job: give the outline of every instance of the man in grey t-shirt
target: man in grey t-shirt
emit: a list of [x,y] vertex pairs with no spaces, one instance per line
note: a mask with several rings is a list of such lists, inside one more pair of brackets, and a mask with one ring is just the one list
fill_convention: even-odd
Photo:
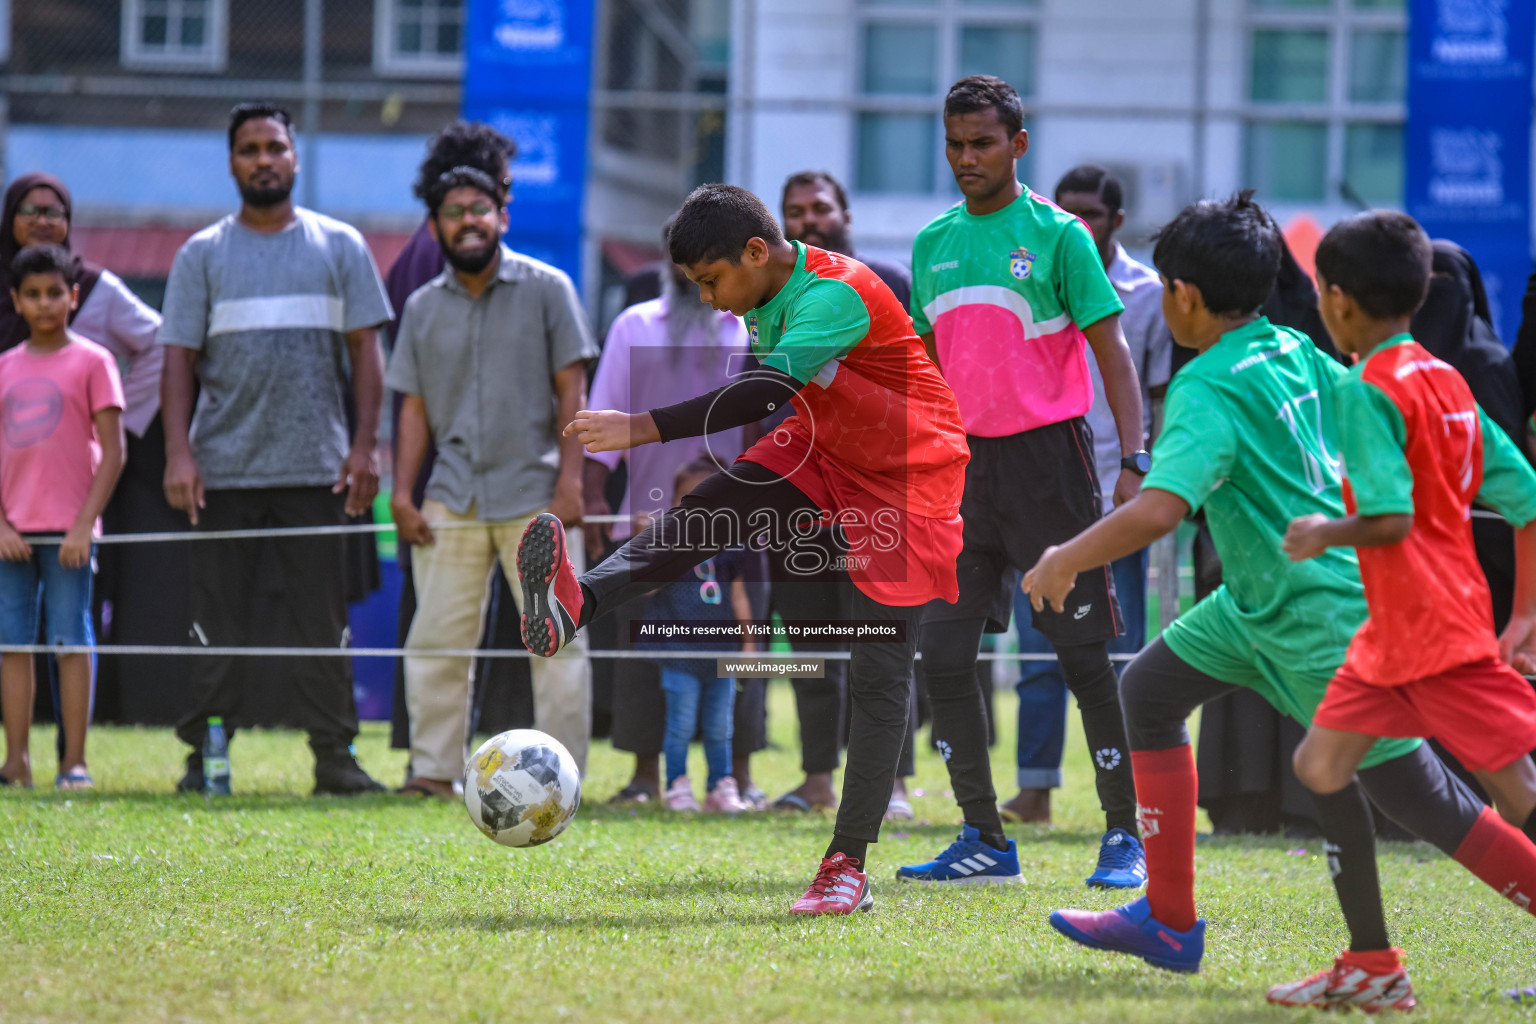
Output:
[[[334,526],[368,509],[378,489],[376,446],[383,389],[377,328],[392,318],[383,284],[360,234],[348,225],[293,205],[291,192],[298,165],[288,113],[267,104],[241,104],[230,114],[230,168],[242,195],[241,210],[194,235],[177,254],[168,281],[159,342],[167,348],[161,396],[167,451],[166,498],[202,530]],[[346,645],[347,619],[343,550],[340,537],[210,540],[191,545],[193,631],[200,642],[212,646],[272,645],[335,648]],[[349,749],[358,729],[350,666],[344,657],[282,659],[293,694],[293,722],[307,730],[316,759],[316,793],[352,794],[383,789],[358,766]],[[178,736],[194,747],[178,789],[202,789],[201,749],[209,716],[222,715],[227,731],[240,723],[242,693],[269,680],[273,666],[247,658],[205,657],[194,662],[194,705],[178,726]],[[349,437],[346,391],[351,387],[356,426]],[[278,609],[268,622],[257,611],[261,607]],[[201,387],[193,412],[193,377]]]

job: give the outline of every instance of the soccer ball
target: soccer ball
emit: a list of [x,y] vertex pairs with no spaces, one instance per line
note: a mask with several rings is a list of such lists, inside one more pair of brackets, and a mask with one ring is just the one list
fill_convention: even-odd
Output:
[[561,743],[545,733],[530,729],[517,729],[501,733],[486,741],[465,764],[464,799],[470,818],[484,834],[499,844],[511,847],[529,847],[549,842],[561,833],[574,817],[580,804],[580,778],[574,758]]

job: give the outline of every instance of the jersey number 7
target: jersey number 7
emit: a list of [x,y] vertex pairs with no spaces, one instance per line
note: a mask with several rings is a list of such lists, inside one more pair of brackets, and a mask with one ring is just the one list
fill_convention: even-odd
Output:
[[1317,390],[1313,390],[1285,401],[1279,408],[1278,417],[1289,429],[1299,448],[1305,477],[1315,495],[1339,484],[1339,461],[1328,453],[1323,438],[1323,409]]

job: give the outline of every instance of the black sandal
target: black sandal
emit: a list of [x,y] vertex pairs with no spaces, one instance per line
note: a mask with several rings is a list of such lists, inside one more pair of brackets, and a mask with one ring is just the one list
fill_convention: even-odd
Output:
[[635,804],[646,804],[656,801],[659,795],[653,788],[643,784],[631,782],[622,789],[608,801],[610,805]]

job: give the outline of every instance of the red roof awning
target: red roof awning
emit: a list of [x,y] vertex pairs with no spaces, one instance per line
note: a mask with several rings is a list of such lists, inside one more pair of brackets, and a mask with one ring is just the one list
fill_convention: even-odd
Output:
[[[191,228],[154,225],[81,227],[73,228],[70,238],[71,247],[86,259],[112,271],[120,277],[152,279],[162,279],[168,276],[176,252],[196,230]],[[410,233],[365,233],[364,237],[381,271],[386,272],[410,239]]]
[[662,259],[664,255],[661,249],[654,246],[638,244],[616,239],[604,239],[601,244],[602,257],[623,276],[628,276],[646,265]]

